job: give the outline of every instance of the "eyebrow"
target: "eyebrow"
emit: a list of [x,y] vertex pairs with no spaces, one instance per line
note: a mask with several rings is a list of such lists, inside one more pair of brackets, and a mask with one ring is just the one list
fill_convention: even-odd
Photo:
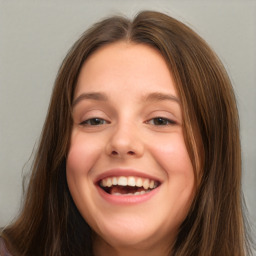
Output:
[[79,103],[81,101],[87,99],[95,100],[100,101],[107,101],[108,99],[107,95],[103,93],[94,92],[92,93],[84,93],[80,95],[73,101],[72,106],[73,107]]
[[178,103],[180,103],[180,101],[176,96],[169,94],[162,93],[156,92],[152,93],[151,93],[144,96],[143,99],[145,101],[163,101],[167,100],[174,101]]

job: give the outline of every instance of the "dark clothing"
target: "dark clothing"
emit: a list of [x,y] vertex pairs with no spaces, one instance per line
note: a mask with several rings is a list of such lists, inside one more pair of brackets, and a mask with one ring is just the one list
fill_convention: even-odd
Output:
[[5,244],[4,240],[0,237],[0,256],[12,256],[9,252]]

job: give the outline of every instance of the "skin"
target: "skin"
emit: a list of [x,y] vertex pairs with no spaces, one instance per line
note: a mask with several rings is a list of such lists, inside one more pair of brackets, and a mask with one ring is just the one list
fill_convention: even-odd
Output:
[[[100,48],[87,59],[80,72],[74,96],[73,111],[73,128],[71,136],[71,143],[67,160],[67,180],[70,191],[76,205],[81,214],[94,231],[94,249],[95,255],[134,255],[165,255],[169,253],[176,236],[178,228],[188,213],[194,194],[194,177],[193,168],[184,141],[182,126],[182,115],[181,108],[173,79],[164,59],[157,50],[146,45],[123,42],[118,42]],[[155,178],[161,183],[156,193],[147,200],[139,203],[122,204],[109,202],[99,194],[95,181],[99,176],[112,169],[125,170],[130,169]],[[88,97],[88,93],[100,93],[105,95],[104,100],[94,96]],[[98,118],[98,122],[91,118]]]

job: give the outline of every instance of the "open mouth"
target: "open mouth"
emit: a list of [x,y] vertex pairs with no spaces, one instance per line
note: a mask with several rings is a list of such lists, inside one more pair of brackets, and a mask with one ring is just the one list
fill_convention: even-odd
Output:
[[131,176],[127,177],[123,176],[115,177],[108,177],[103,179],[99,181],[99,184],[100,188],[104,190],[108,194],[120,196],[120,195],[125,196],[125,195],[129,196],[134,195],[142,195],[150,192],[156,188],[160,185],[160,182],[146,178]]

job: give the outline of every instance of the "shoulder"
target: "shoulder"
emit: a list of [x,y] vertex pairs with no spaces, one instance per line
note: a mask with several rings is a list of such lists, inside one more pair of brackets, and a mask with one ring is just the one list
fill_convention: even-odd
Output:
[[0,237],[0,256],[12,256],[7,249],[7,248],[3,239],[3,238]]

